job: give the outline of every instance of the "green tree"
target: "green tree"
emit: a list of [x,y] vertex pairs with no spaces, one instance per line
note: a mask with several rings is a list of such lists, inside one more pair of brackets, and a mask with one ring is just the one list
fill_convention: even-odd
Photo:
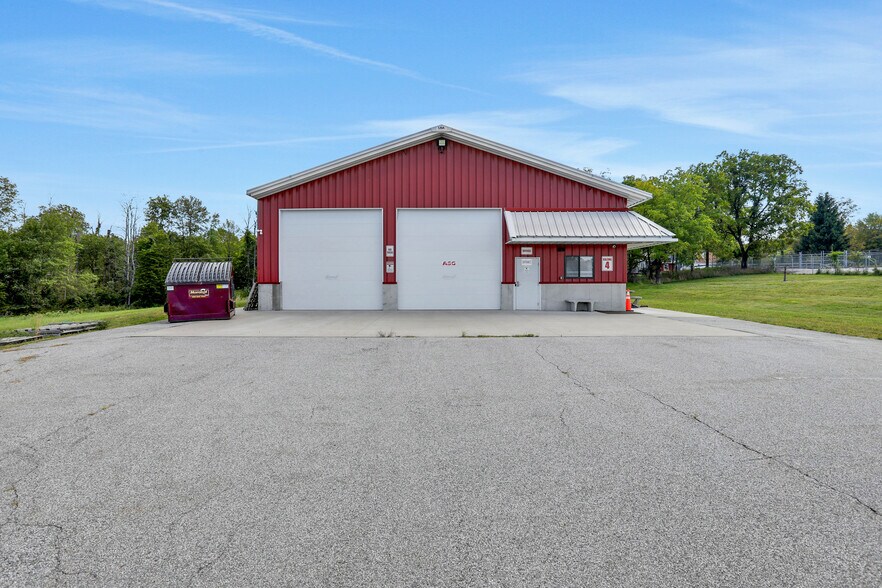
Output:
[[133,305],[143,307],[160,305],[164,303],[166,295],[165,279],[175,257],[179,257],[179,251],[176,244],[168,233],[161,228],[156,222],[149,222],[143,227],[135,244],[136,271],[132,288],[131,297]]
[[858,221],[847,230],[852,243],[856,249],[865,251],[872,250],[882,250],[882,214],[876,213],[870,213],[864,218]]
[[6,313],[9,309],[10,301],[9,294],[14,278],[12,259],[12,236],[10,231],[0,228],[0,312]]
[[635,207],[635,211],[649,219],[674,232],[678,239],[675,243],[638,250],[631,255],[645,261],[652,277],[656,279],[663,263],[671,258],[680,263],[693,264],[696,257],[716,240],[713,221],[706,211],[706,203],[708,192],[706,180],[702,175],[678,168],[658,177],[638,178],[631,176],[625,178],[622,182],[654,194],[652,199]]
[[160,195],[149,199],[146,205],[144,215],[147,224],[154,223],[158,229],[167,234],[175,246],[178,256],[188,258],[198,258],[212,255],[212,246],[206,237],[208,231],[216,226],[219,222],[218,216],[211,214],[199,198],[191,196],[182,196],[173,201],[166,195]]
[[212,215],[200,199],[192,196],[181,196],[174,202],[173,217],[176,235],[179,241],[180,256],[187,258],[194,258],[210,256],[213,254],[211,245],[207,238],[207,233],[219,223],[218,215]]
[[149,199],[144,210],[145,223],[155,223],[163,232],[168,232],[172,230],[175,219],[175,203],[166,195],[158,195]]
[[102,305],[122,305],[125,301],[125,278],[124,274],[125,254],[125,245],[123,239],[109,232],[105,235],[87,234],[81,238],[77,259],[77,267],[79,271],[88,271],[96,276],[95,298],[94,303]]
[[846,250],[849,246],[849,240],[846,231],[846,220],[844,212],[838,201],[827,192],[817,196],[810,219],[812,225],[808,233],[802,237],[797,247],[801,251],[811,253]]
[[741,259],[741,268],[746,268],[750,257],[760,255],[781,247],[783,243],[791,242],[801,229],[811,207],[806,184],[800,177],[802,169],[794,160],[785,155],[767,154],[743,150],[737,154],[721,153],[712,164],[700,164],[692,170],[705,176],[709,189],[708,207],[718,231],[732,240],[735,255]]
[[181,196],[174,203],[173,215],[176,231],[182,237],[187,238],[202,235],[208,231],[212,217],[207,208],[199,198],[191,196]]
[[0,176],[0,229],[8,229],[15,223],[20,203],[18,199],[19,195],[16,184],[11,182],[8,178]]
[[76,262],[82,236],[90,231],[82,213],[73,207],[65,205],[41,206],[39,215],[25,219],[20,228],[12,234],[10,248],[12,264],[11,303],[21,310],[32,310],[76,307],[92,297],[97,279],[89,270],[79,272]]
[[213,228],[208,231],[207,236],[212,256],[221,258],[230,259],[234,258],[240,246],[239,228],[232,220],[226,220],[222,225]]
[[14,278],[12,260],[12,228],[15,223],[20,203],[18,199],[18,193],[17,186],[6,177],[0,177],[0,311],[6,311],[9,304],[9,294]]
[[246,229],[240,241],[238,250],[235,255],[233,267],[234,271],[234,277],[236,288],[248,290],[256,279],[256,239],[250,229]]

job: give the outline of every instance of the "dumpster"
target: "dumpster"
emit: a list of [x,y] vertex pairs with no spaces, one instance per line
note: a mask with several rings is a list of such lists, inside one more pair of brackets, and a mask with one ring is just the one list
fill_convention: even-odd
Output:
[[188,260],[174,260],[166,278],[167,301],[164,308],[170,322],[217,319],[231,319],[235,313],[235,295],[233,281],[232,262],[226,261]]

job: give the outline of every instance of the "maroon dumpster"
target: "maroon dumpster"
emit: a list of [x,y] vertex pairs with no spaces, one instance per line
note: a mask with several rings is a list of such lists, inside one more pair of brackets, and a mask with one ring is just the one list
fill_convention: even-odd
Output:
[[232,263],[228,261],[182,260],[174,260],[166,278],[167,301],[165,308],[169,322],[176,322],[213,319],[230,319],[235,313],[235,294],[233,284]]

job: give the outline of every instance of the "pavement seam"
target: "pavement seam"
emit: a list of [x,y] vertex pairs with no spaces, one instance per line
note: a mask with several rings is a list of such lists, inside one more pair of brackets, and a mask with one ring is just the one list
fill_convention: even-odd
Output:
[[798,473],[818,486],[850,499],[877,517],[882,517],[882,512],[856,496],[823,481],[806,471],[781,459],[780,456],[768,454],[739,440],[711,425],[694,414],[688,413],[665,401],[653,394],[631,386],[636,391],[663,406],[703,426],[718,435],[757,455],[762,459],[771,461],[788,469]]

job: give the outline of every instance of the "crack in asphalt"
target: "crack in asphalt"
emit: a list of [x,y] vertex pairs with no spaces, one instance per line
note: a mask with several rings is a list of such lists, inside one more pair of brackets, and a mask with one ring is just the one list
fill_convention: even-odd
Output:
[[[561,368],[561,366],[546,357],[540,350],[541,346],[537,346],[534,350],[537,356],[541,358],[546,363],[552,366],[569,380],[571,384],[600,401],[606,402],[606,400],[597,396],[596,393],[591,390],[589,386],[573,375],[568,371]],[[561,400],[561,409],[558,415],[558,419],[563,429],[569,434],[571,434],[570,428],[565,416],[569,406],[565,400]]]
[[37,450],[28,444],[21,444],[32,451],[31,453],[22,452],[24,459],[30,463],[30,467],[26,472],[15,479],[10,481],[3,490],[4,493],[12,493],[12,497],[10,504],[12,512],[7,522],[17,523],[18,519],[18,513],[21,502],[21,497],[19,492],[18,485],[40,468],[40,462],[36,454]]
[[210,495],[193,506],[180,512],[167,526],[167,530],[171,532],[175,526],[180,524],[186,516],[203,508],[211,502],[233,490],[233,485],[220,491]]
[[220,561],[224,557],[230,549],[234,540],[234,539],[238,532],[237,530],[232,530],[227,535],[227,539],[225,545],[220,549],[218,551],[212,559],[199,565],[192,576],[190,581],[191,585],[195,581],[197,577]]
[[[87,575],[96,581],[99,577],[93,572],[79,570],[69,571],[65,570],[63,566],[62,559],[63,537],[65,530],[63,526],[56,524],[50,523],[45,525],[45,528],[53,528],[56,530],[54,542],[55,554],[55,565],[54,569],[55,575],[60,574],[64,576],[72,576]],[[59,583],[56,575],[55,584]]]
[[577,387],[586,392],[593,397],[603,402],[607,401],[600,397],[594,392],[593,392],[589,386],[576,377],[572,375],[572,373],[563,369],[556,363],[552,361],[540,352],[541,346],[537,346],[534,351],[542,360],[557,369],[561,374],[565,376]]
[[[27,441],[19,441],[19,446],[9,452],[0,460],[0,464],[7,463],[18,451],[25,461],[31,462],[32,466],[22,475],[8,483],[6,490],[13,492],[13,517],[20,503],[17,485],[35,473],[40,467],[41,463],[39,457],[42,449],[38,449],[37,444],[41,444],[51,440],[54,436],[66,429],[73,428],[93,417],[101,414],[118,405],[119,400],[102,406],[95,410],[80,416],[69,422],[55,428],[31,442]],[[88,429],[84,435],[77,438],[69,447],[73,447],[90,437],[94,432]],[[120,400],[138,397],[134,395]]]
[[71,571],[64,569],[62,560],[63,558],[62,554],[65,530],[64,526],[54,523],[45,523],[41,524],[33,523],[24,523],[16,521],[8,521],[0,525],[0,529],[9,526],[46,530],[52,530],[54,535],[52,543],[54,554],[54,564],[52,568],[52,572],[55,576],[54,583],[57,587],[59,583],[59,575],[66,576],[74,576],[87,575],[94,580],[98,580],[98,575],[93,572],[81,570],[73,570]]
[[759,459],[768,460],[795,472],[814,483],[818,486],[850,499],[877,517],[882,517],[882,512],[853,494],[825,482],[808,472],[784,460],[778,455],[768,454],[744,442],[717,428],[693,414],[680,409],[649,392],[631,386],[631,388],[661,405],[703,426],[716,434],[741,447],[757,455]]
[[201,574],[215,565],[227,556],[237,536],[243,531],[252,529],[263,522],[263,518],[253,521],[249,524],[242,524],[238,525],[227,533],[226,542],[211,559],[199,565],[194,571],[190,577],[188,585],[192,586]]
[[17,481],[10,483],[10,484],[5,491],[12,492],[13,496],[10,502],[13,511],[17,511],[19,507],[19,496],[16,484]]
[[[54,584],[58,585],[60,576],[88,576],[95,581],[99,578],[94,572],[79,570],[65,570],[62,561],[62,554],[65,530],[63,526],[56,523],[48,523],[38,524],[20,522],[19,517],[21,498],[18,485],[36,472],[41,466],[39,445],[49,441],[59,433],[67,429],[72,429],[87,421],[93,417],[101,414],[118,405],[120,401],[135,398],[140,395],[133,395],[102,406],[93,411],[78,417],[69,422],[56,427],[33,441],[19,441],[18,447],[9,452],[0,460],[0,464],[7,462],[18,451],[26,461],[31,462],[31,466],[26,472],[10,482],[3,491],[12,493],[12,498],[10,502],[12,512],[10,517],[4,522],[0,524],[0,529],[9,526],[14,526],[54,530],[54,564],[53,568]],[[92,435],[90,430],[85,435],[80,437],[72,443],[71,447],[76,445]]]
[[[65,429],[72,428],[83,422],[87,421],[93,417],[100,415],[119,405],[122,402],[138,398],[141,394],[137,394],[120,398],[116,401],[103,405],[96,409],[80,416],[64,424],[60,425],[31,442],[25,441],[18,441],[19,446],[17,449],[25,448],[30,451],[30,455],[25,455],[26,459],[38,462],[37,455],[42,451],[34,445],[48,441],[57,434]],[[26,474],[13,482],[16,483],[31,475],[40,466],[38,464]],[[15,450],[14,448],[0,459],[0,464],[4,463],[10,459]],[[81,442],[90,436],[93,432],[89,431],[84,437],[80,437],[71,444],[71,447]]]

